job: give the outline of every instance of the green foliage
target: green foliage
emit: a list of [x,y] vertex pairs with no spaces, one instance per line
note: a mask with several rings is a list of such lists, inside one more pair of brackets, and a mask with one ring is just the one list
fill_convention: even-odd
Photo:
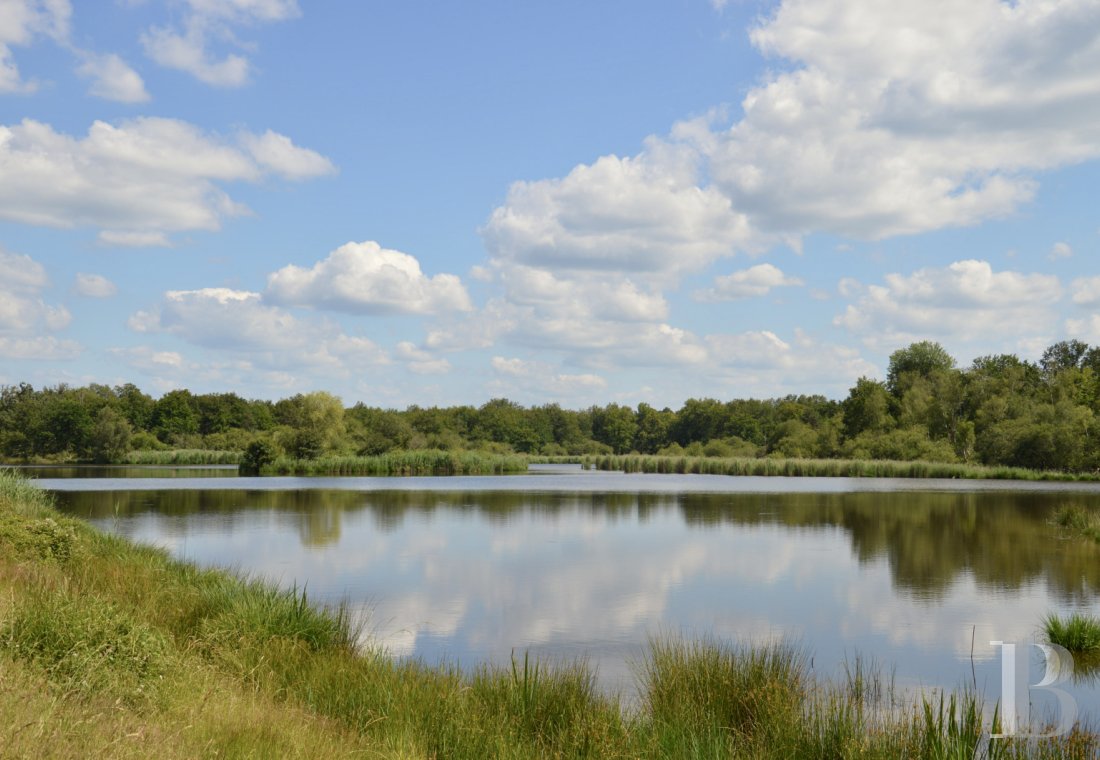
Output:
[[895,396],[899,396],[909,382],[916,378],[930,378],[935,374],[948,372],[955,368],[955,360],[939,343],[928,341],[921,341],[894,352],[890,356],[886,382],[887,389]]
[[90,434],[92,458],[97,462],[104,463],[119,461],[130,449],[132,438],[132,427],[126,418],[115,408],[104,406],[97,415]]
[[842,404],[844,432],[848,438],[854,438],[865,431],[874,432],[883,432],[893,427],[895,423],[890,411],[891,400],[885,384],[861,376]]
[[1079,473],[1100,471],[1100,448],[1091,444],[1100,432],[1100,349],[1074,340],[1055,344],[1046,350],[1041,367],[1009,354],[979,357],[965,370],[955,369],[955,360],[937,342],[921,341],[892,353],[886,382],[860,377],[842,402],[807,394],[770,399],[687,399],[679,410],[613,404],[572,411],[553,403],[529,408],[499,397],[479,407],[381,409],[360,403],[345,411],[339,398],[323,392],[299,394],[275,403],[244,399],[232,393],[193,395],[187,390],[172,391],[155,401],[134,386],[36,389],[26,384],[0,387],[0,458],[28,461],[126,461],[126,424],[132,434],[128,448],[143,451],[201,449],[236,452],[217,461],[235,461],[258,438],[274,440],[295,460],[317,460],[355,455],[370,457],[415,450],[480,451],[492,454],[593,455],[635,452],[697,456],[796,459],[846,457],[910,461],[979,462],[987,465]]
[[265,439],[258,439],[249,444],[240,462],[239,471],[242,475],[258,475],[266,467],[275,461],[279,453],[278,449],[273,442]]
[[614,453],[624,453],[632,450],[638,429],[634,412],[628,407],[615,404],[610,404],[603,408],[592,408],[590,412],[592,420],[593,437],[597,441],[611,448]]
[[155,628],[137,620],[105,599],[94,596],[69,594],[63,591],[39,591],[27,595],[0,627],[0,647],[16,658],[28,661],[46,673],[51,683],[60,691],[90,696],[104,693],[130,704],[140,706],[157,697],[161,685],[171,666],[169,643],[164,634]]
[[161,442],[173,442],[178,436],[199,433],[199,418],[196,411],[192,394],[186,390],[176,390],[165,394],[154,404],[150,422],[153,431]]
[[1075,612],[1063,618],[1055,613],[1048,614],[1043,622],[1043,627],[1050,642],[1061,646],[1073,653],[1091,653],[1100,652],[1100,619],[1080,613]]

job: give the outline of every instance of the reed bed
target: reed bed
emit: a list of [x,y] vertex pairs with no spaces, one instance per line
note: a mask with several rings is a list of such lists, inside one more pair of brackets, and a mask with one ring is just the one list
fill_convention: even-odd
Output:
[[1100,474],[1029,470],[1024,468],[916,461],[819,459],[733,458],[645,455],[590,455],[583,458],[584,465],[597,469],[633,473],[663,473],[747,476],[906,478],[988,479],[1039,481],[1100,481]]
[[788,642],[760,645],[656,637],[637,663],[637,699],[601,692],[586,662],[547,662],[516,654],[509,666],[458,667],[394,659],[367,644],[342,610],[316,607],[300,589],[280,590],[262,582],[173,560],[163,551],[99,533],[87,524],[53,511],[46,496],[13,473],[0,470],[0,755],[16,757],[197,757],[566,758],[965,758],[1089,758],[1100,749],[1100,737],[1078,728],[1071,735],[1036,743],[989,740],[980,700],[966,692],[920,697],[911,706],[897,702],[863,670],[836,684],[812,677],[805,653]]
[[198,465],[235,465],[240,463],[242,452],[197,449],[161,450],[141,450],[129,452],[122,460],[121,464],[138,465],[152,465],[175,466]]
[[344,456],[328,456],[315,459],[296,459],[281,457],[259,469],[261,475],[306,475],[367,476],[460,475],[486,475],[518,473],[527,471],[529,459],[522,455],[500,455],[473,451],[409,450],[392,452],[370,457]]

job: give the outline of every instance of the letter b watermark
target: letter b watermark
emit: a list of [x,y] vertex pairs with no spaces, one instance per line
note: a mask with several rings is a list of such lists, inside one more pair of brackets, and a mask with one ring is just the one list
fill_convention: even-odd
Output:
[[[1042,644],[1031,642],[1014,642],[990,641],[991,645],[1001,648],[1001,733],[991,734],[991,738],[1017,737],[1022,738],[1044,738],[1061,736],[1071,731],[1077,719],[1078,707],[1074,697],[1057,686],[1072,679],[1074,665],[1072,655],[1064,648],[1055,644]],[[1040,733],[1031,733],[1030,694],[1031,690],[1044,691],[1055,695],[1059,708],[1059,721],[1052,732]],[[1044,678],[1034,684],[1030,683],[1029,647],[1034,647],[1043,653],[1045,668]]]

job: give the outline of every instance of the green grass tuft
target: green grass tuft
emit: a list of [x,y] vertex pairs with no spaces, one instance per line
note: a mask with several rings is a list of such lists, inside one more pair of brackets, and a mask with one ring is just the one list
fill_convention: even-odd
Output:
[[1059,645],[1073,653],[1093,653],[1100,652],[1100,619],[1075,612],[1065,617],[1061,617],[1055,613],[1048,614],[1042,623],[1048,639],[1051,643]]
[[1052,518],[1054,523],[1065,530],[1070,535],[1100,543],[1100,516],[1095,511],[1089,510],[1075,504],[1069,503],[1061,506],[1056,510]]
[[46,673],[49,679],[60,691],[84,695],[105,694],[135,706],[140,706],[155,698],[171,664],[169,641],[160,630],[137,620],[108,601],[95,596],[79,595],[56,590],[32,592],[22,599],[0,629],[0,645],[15,657],[31,662]]

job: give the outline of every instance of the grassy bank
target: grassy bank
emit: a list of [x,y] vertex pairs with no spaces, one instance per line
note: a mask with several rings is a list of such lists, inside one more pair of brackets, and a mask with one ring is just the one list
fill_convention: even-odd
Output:
[[261,468],[261,475],[336,475],[369,476],[455,475],[488,475],[526,472],[529,459],[523,455],[502,455],[473,451],[410,450],[389,452],[378,456],[360,457],[327,456],[315,459],[294,459],[281,457]]
[[647,455],[615,455],[587,456],[582,459],[584,464],[600,470],[651,473],[708,474],[743,476],[844,477],[935,478],[990,479],[1037,481],[1100,481],[1100,475],[1092,473],[1069,473],[1057,471],[1043,471],[1012,467],[990,467],[978,465],[915,461],[819,459],[726,458]]
[[[341,610],[317,610],[299,590],[279,591],[267,585],[171,560],[164,552],[105,535],[54,511],[47,496],[13,475],[0,470],[0,757],[112,757],[653,758],[971,758],[987,751],[977,701],[964,693],[910,707],[895,705],[876,679],[857,668],[841,683],[815,681],[800,650],[786,643],[741,647],[717,641],[654,640],[637,665],[639,699],[629,705],[596,689],[593,671],[584,662],[546,665],[517,655],[511,667],[466,670],[393,659],[356,647],[357,633]],[[1041,745],[993,743],[998,757],[1092,757],[1099,746],[1096,736],[1080,733]]]

